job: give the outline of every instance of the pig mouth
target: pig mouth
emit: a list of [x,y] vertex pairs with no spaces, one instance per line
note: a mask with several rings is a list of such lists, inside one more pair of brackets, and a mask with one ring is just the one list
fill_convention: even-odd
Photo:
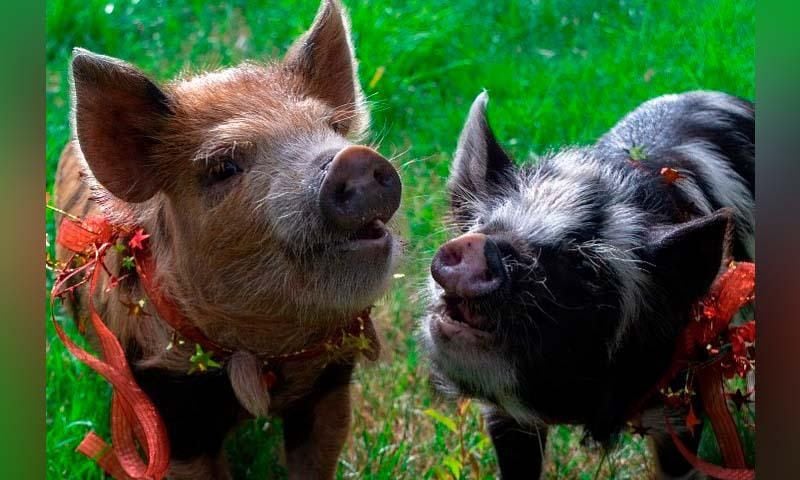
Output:
[[493,324],[486,316],[477,312],[462,297],[446,294],[441,297],[442,301],[436,309],[438,328],[441,334],[448,338],[457,336],[464,337],[488,338],[493,330]]
[[391,239],[391,235],[383,220],[379,219],[374,219],[358,229],[349,236],[343,245],[345,250],[358,250],[379,249],[387,246]]
[[[334,237],[322,241],[314,242],[298,253],[303,256],[310,255],[317,257],[322,257],[333,254],[346,254],[348,261],[352,260],[350,254],[366,255],[370,258],[387,255],[391,252],[393,238],[391,232],[382,219],[376,218],[354,231],[347,233],[333,231],[329,233]],[[287,242],[287,249],[291,250],[293,246],[291,242]]]
[[366,241],[379,240],[385,237],[388,233],[388,232],[383,221],[379,219],[376,219],[356,231],[351,238],[351,241]]

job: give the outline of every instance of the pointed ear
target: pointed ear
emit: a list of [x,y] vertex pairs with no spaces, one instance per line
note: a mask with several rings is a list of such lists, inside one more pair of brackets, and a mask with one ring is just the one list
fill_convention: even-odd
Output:
[[486,114],[486,107],[488,100],[488,94],[484,92],[477,96],[473,103],[459,139],[454,161],[448,185],[451,197],[451,207],[455,213],[461,216],[467,215],[471,204],[467,199],[485,200],[517,188],[514,164],[496,140],[488,122]]
[[362,134],[369,122],[369,116],[357,75],[357,62],[354,55],[348,17],[338,0],[323,0],[311,28],[305,33],[290,47],[284,61],[288,68],[300,75],[308,94],[325,102],[341,113],[334,120],[336,128],[344,134]]
[[141,202],[147,200],[159,190],[159,176],[152,154],[158,135],[170,112],[169,99],[157,86],[133,66],[114,58],[98,55],[83,49],[74,49],[71,69],[73,92],[74,127],[81,150],[95,178],[113,195],[128,202]]
[[651,233],[648,250],[651,261],[655,266],[657,274],[666,284],[672,300],[676,302],[693,302],[706,293],[717,276],[728,257],[733,223],[733,212],[729,209],[722,209],[710,215],[684,223],[656,229]]

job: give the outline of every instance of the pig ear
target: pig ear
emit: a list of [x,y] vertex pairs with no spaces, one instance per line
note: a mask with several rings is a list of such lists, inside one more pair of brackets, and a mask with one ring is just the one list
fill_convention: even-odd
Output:
[[486,107],[488,100],[488,95],[484,90],[474,101],[459,139],[449,183],[452,210],[459,215],[467,214],[475,200],[484,201],[503,194],[517,188],[514,163],[498,143],[490,127],[486,114]]
[[95,178],[113,195],[128,202],[142,202],[153,196],[160,189],[159,176],[152,154],[158,135],[170,112],[169,99],[155,84],[133,66],[114,58],[98,55],[83,49],[75,49],[73,53],[72,69],[74,127],[80,148]]
[[664,281],[675,302],[692,302],[706,293],[715,279],[729,255],[733,216],[731,209],[722,209],[710,215],[684,223],[656,229],[651,233],[648,246],[650,261],[654,264],[657,276]]
[[307,93],[327,103],[339,112],[334,121],[338,130],[345,134],[362,134],[369,122],[369,116],[357,75],[357,62],[354,55],[348,17],[338,0],[323,0],[312,26],[290,48],[284,61],[287,66],[301,76]]

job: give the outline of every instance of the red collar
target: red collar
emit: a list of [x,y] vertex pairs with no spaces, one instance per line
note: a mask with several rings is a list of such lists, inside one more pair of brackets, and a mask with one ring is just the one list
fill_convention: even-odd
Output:
[[[223,360],[231,356],[235,350],[222,345],[209,337],[183,314],[175,301],[158,288],[154,281],[155,261],[147,245],[143,243],[142,248],[134,249],[136,269],[142,286],[160,318],[171,327],[182,340],[198,345],[206,352],[212,352],[218,360]],[[293,361],[305,360],[344,350],[353,350],[371,360],[376,360],[379,353],[379,341],[370,317],[370,306],[352,318],[347,325],[332,336],[323,341],[292,352],[279,354],[269,353],[255,353],[256,357],[263,362],[266,367]],[[138,230],[134,237],[139,236],[142,231]]]
[[[67,213],[58,211],[65,216],[59,226],[56,242],[75,253],[65,263],[48,258],[48,265],[56,274],[51,293],[51,319],[56,333],[67,349],[80,361],[105,378],[112,386],[111,426],[113,447],[90,430],[76,450],[97,462],[104,471],[116,479],[144,478],[158,480],[164,478],[169,467],[170,447],[166,428],[154,404],[138,384],[127,361],[124,349],[114,334],[105,324],[94,306],[94,294],[104,271],[111,275],[104,263],[105,255],[116,243],[123,230],[111,226],[104,218],[96,217],[82,220]],[[69,337],[55,317],[55,299],[67,297],[80,285],[89,285],[88,301],[89,319],[97,336],[101,358],[89,353]],[[111,286],[117,285],[119,279],[112,277]]]
[[[740,309],[754,300],[755,292],[755,264],[747,262],[731,262],[726,270],[714,282],[707,295],[693,306],[693,317],[678,338],[670,366],[653,389],[633,406],[631,418],[639,416],[644,405],[657,395],[662,395],[665,409],[679,407],[688,408],[686,423],[691,432],[700,422],[692,397],[696,395],[700,406],[709,419],[726,466],[721,467],[702,460],[687,448],[674,431],[665,410],[665,423],[674,443],[687,461],[701,472],[715,478],[745,480],[754,478],[754,471],[747,466],[735,423],[728,409],[728,398],[733,395],[725,393],[723,380],[737,374],[743,377],[754,365],[755,321],[751,321],[742,326],[730,326],[731,320]],[[685,384],[675,392],[670,387],[685,373]]]
[[[149,247],[149,236],[140,228],[122,227],[114,226],[103,217],[90,217],[82,220],[71,216],[59,226],[57,242],[77,254],[84,254],[90,249],[105,244],[111,245],[120,240],[124,242],[133,254],[138,275],[142,286],[160,318],[174,330],[175,334],[183,340],[200,346],[203,351],[212,353],[220,361],[234,354],[234,349],[225,346],[210,338],[185,315],[175,301],[163,292],[155,283],[156,264]],[[380,347],[368,307],[353,317],[346,326],[330,337],[320,342],[289,353],[254,353],[262,362],[273,366],[280,363],[310,359],[334,352],[346,353],[341,350],[353,350],[371,360],[377,359]],[[105,259],[103,254],[97,261],[102,264]],[[117,279],[112,278],[112,284]]]

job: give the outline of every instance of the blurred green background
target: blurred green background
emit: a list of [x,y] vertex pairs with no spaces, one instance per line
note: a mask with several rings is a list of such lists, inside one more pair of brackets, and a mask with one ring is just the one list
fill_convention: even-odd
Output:
[[[362,84],[373,105],[373,137],[383,154],[394,159],[404,181],[404,200],[399,214],[408,244],[407,257],[392,291],[375,310],[388,354],[381,363],[357,370],[355,427],[340,461],[339,478],[494,478],[497,466],[475,404],[459,409],[430,395],[424,362],[413,334],[428,263],[434,251],[447,235],[440,222],[447,201],[442,194],[456,140],[471,100],[485,87],[492,96],[488,114],[503,145],[520,161],[528,161],[534,153],[569,144],[592,142],[628,111],[655,95],[699,88],[716,89],[754,99],[754,1],[605,1],[419,0],[370,2],[348,0]],[[319,3],[314,0],[233,1],[221,3],[192,0],[155,1],[49,0],[46,16],[47,187],[50,191],[59,153],[70,136],[68,67],[71,49],[76,45],[132,62],[159,80],[166,80],[181,72],[223,67],[243,60],[276,58],[309,26]],[[47,327],[47,478],[103,478],[98,467],[72,451],[89,428],[107,436],[108,386],[70,356]],[[600,465],[601,452],[580,446],[581,432],[563,426],[552,430],[548,447],[547,478],[647,478],[653,466],[643,442],[625,434],[620,446]],[[246,425],[230,442],[229,449],[237,478],[283,478],[278,460],[278,422],[259,420]],[[52,219],[48,216],[47,233],[53,234]]]

